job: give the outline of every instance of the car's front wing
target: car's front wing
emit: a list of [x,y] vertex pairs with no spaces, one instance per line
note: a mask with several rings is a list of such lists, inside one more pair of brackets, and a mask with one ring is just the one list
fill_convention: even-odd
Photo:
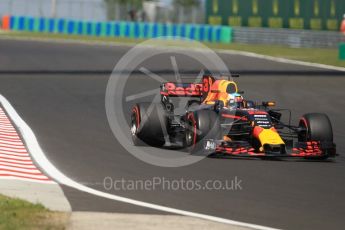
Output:
[[210,152],[215,154],[232,156],[241,157],[262,157],[260,158],[269,157],[277,158],[292,157],[296,157],[314,159],[333,157],[336,156],[336,147],[334,143],[330,142],[311,141],[307,142],[295,142],[293,148],[287,148],[282,152],[273,152],[267,151],[261,152],[257,151],[251,146],[249,142],[243,141],[234,141],[228,142],[221,140],[205,140],[204,145],[204,149]]

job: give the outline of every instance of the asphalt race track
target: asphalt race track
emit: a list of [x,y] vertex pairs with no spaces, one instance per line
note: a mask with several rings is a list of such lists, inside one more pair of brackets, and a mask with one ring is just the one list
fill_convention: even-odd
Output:
[[[258,101],[271,99],[277,102],[278,107],[291,108],[293,112],[293,121],[297,121],[299,116],[308,112],[326,112],[332,121],[337,149],[340,155],[335,161],[321,162],[297,161],[274,161],[207,158],[192,165],[175,168],[158,167],[142,162],[130,154],[120,145],[111,132],[105,112],[105,89],[113,67],[129,48],[113,46],[94,46],[78,44],[26,41],[13,41],[0,39],[0,93],[7,98],[35,133],[42,148],[49,159],[59,169],[71,178],[90,187],[126,197],[180,209],[241,221],[273,227],[288,229],[341,229],[345,223],[345,157],[345,124],[344,120],[345,106],[345,73],[308,67],[280,63],[237,55],[220,55],[232,72],[239,72],[243,73],[238,82],[241,89],[245,91],[245,98],[253,98]],[[164,191],[160,190],[148,191],[107,191],[103,185],[104,178],[108,176],[115,179],[142,180],[159,176],[172,180],[181,178],[205,181],[210,179],[225,180],[237,177],[242,180],[242,190],[234,191]],[[99,198],[67,187],[62,188],[75,211],[95,211],[133,213],[160,213],[153,210]],[[142,65],[166,78],[171,78],[173,74],[168,54],[150,59]],[[131,76],[125,96],[130,95],[138,89],[155,88],[160,85],[138,72]],[[177,63],[181,71],[197,75],[201,66],[181,55],[176,55]]]

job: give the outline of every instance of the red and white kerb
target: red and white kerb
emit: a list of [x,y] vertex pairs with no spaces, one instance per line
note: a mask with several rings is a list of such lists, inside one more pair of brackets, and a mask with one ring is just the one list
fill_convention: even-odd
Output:
[[39,182],[52,183],[53,181],[42,173],[34,164],[27,149],[22,140],[20,136],[7,115],[0,106],[0,179],[16,179],[34,181]]

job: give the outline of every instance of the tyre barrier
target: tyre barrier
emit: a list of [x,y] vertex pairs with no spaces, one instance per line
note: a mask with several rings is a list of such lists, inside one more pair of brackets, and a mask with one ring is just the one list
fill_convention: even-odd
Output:
[[138,22],[116,21],[93,21],[77,20],[58,18],[50,18],[6,15],[2,17],[2,30],[51,33],[74,35],[82,35],[106,37],[117,37],[137,39],[147,39],[161,37],[181,37],[203,42],[220,43],[232,43],[232,28],[228,26],[220,26],[191,24],[170,24],[156,23]]

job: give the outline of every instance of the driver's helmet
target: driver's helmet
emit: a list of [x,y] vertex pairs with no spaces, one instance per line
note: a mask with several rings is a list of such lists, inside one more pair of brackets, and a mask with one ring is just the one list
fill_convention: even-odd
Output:
[[242,108],[244,104],[244,100],[242,96],[241,95],[237,93],[232,93],[234,94],[229,94],[228,97],[228,106],[231,110],[232,109]]

